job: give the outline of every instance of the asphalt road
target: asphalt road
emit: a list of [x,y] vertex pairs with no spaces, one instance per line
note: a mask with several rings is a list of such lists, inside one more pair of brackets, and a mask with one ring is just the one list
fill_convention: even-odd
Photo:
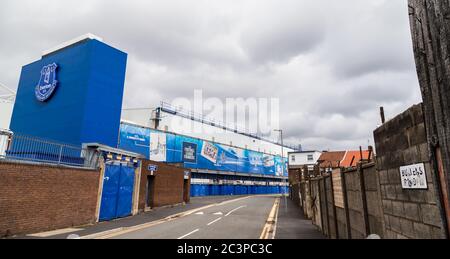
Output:
[[255,196],[253,197],[247,197],[239,200],[226,203],[220,203],[187,216],[182,217],[166,222],[125,233],[116,233],[108,238],[117,239],[259,239],[276,199],[276,196]]

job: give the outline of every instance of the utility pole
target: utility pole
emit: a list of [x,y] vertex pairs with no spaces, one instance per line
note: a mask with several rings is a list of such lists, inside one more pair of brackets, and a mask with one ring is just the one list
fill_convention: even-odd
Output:
[[288,183],[286,178],[285,177],[285,173],[284,169],[286,164],[285,165],[284,155],[284,151],[283,134],[283,130],[279,129],[281,130],[275,130],[275,131],[280,133],[281,150],[282,168],[282,176],[284,180],[284,183],[285,185],[283,190],[286,191],[286,193],[283,193],[285,204],[285,211],[287,214],[287,206],[288,206],[287,202],[287,189]]
[[448,106],[450,99],[450,70],[449,59],[450,33],[449,12],[450,0],[409,0],[408,2],[411,31],[418,76],[422,94],[424,115],[429,149],[431,157],[432,168],[434,168],[433,177],[439,193],[442,220],[446,226],[446,235],[448,239],[450,235],[450,122],[450,110]]

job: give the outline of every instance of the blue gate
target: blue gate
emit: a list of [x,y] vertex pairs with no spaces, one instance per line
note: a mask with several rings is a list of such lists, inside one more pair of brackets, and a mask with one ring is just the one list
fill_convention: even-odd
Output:
[[102,197],[100,212],[100,221],[106,221],[118,218],[130,216],[132,213],[132,203],[134,186],[135,176],[135,168],[121,164],[120,165],[108,164],[105,169],[105,173],[103,186]]

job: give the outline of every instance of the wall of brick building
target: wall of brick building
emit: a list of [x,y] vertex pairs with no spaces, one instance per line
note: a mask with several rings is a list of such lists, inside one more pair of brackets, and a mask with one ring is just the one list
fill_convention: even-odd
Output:
[[184,190],[185,186],[185,181],[184,177],[186,169],[169,165],[162,163],[147,160],[143,162],[141,176],[139,198],[139,210],[143,211],[146,207],[147,195],[147,177],[151,175],[151,171],[148,170],[149,165],[154,165],[158,166],[158,170],[154,174],[154,185],[153,192],[150,197],[153,197],[153,207],[159,207],[180,204],[185,202],[189,202],[190,197],[188,194],[188,199],[184,201],[184,191],[190,194],[190,178],[187,182],[187,190]]
[[[416,105],[396,117],[383,125],[374,132],[377,154],[377,165],[379,173],[379,177],[385,227],[385,237],[390,239],[395,238],[444,238],[443,224],[438,203],[437,194],[433,168],[431,168],[423,113],[421,105]],[[416,163],[424,163],[427,175],[428,186],[428,190],[403,190],[402,188],[399,167]]]
[[77,169],[53,166],[18,163],[0,161],[0,236],[7,236],[33,233],[95,223],[100,171]]

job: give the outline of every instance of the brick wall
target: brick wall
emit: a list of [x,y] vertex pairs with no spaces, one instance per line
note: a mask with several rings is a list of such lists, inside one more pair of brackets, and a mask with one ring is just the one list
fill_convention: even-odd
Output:
[[100,172],[96,171],[50,166],[15,163],[0,161],[0,236],[27,234],[88,224],[95,223],[95,215],[97,203]]
[[184,202],[189,202],[190,195],[187,200],[184,200],[184,192],[190,193],[190,180],[188,180],[187,190],[184,190],[185,183],[184,176],[186,169],[173,166],[162,163],[145,160],[143,163],[141,175],[139,202],[139,210],[144,210],[146,206],[147,196],[147,178],[151,173],[148,169],[149,164],[158,166],[158,171],[154,175],[154,184],[153,193],[151,194],[153,207],[157,207],[180,204]]
[[[384,215],[385,233],[385,238],[444,238],[443,224],[441,218],[440,209],[438,205],[437,194],[434,176],[434,171],[430,165],[430,161],[422,106],[417,104],[392,120],[386,123],[374,132],[377,154],[377,165],[379,172],[380,189]],[[424,162],[426,170],[429,190],[403,190],[401,184],[401,180],[399,168],[402,166]]]

